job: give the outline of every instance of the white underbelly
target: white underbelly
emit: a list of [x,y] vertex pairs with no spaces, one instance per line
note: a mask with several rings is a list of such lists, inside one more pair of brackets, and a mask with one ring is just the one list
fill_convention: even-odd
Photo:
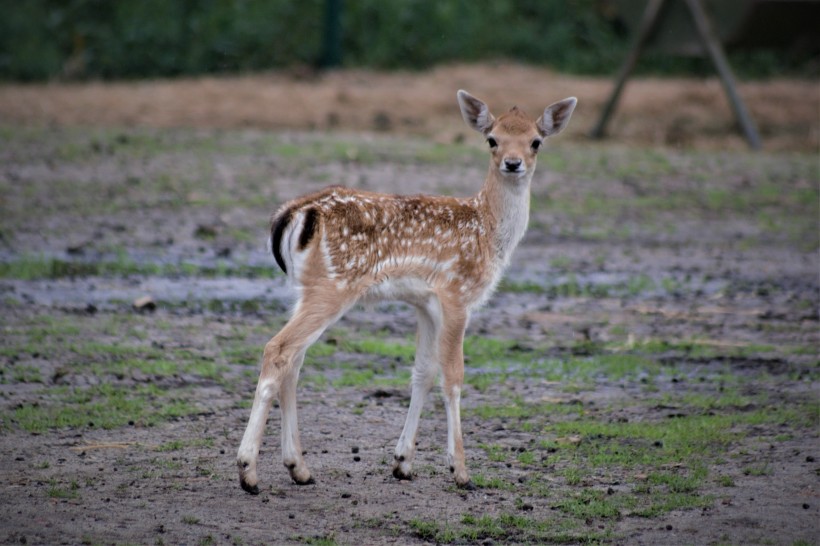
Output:
[[370,287],[361,298],[362,303],[369,303],[387,300],[396,300],[403,301],[416,306],[428,304],[430,298],[436,296],[429,284],[421,278],[408,276],[408,277],[389,278],[381,282]]

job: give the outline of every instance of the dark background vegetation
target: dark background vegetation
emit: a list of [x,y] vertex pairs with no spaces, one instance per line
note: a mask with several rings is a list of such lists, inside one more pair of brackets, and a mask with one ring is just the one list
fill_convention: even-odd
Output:
[[[123,79],[218,73],[233,73],[294,66],[315,66],[328,59],[325,37],[327,0],[24,0],[0,0],[0,79],[26,81],[56,79]],[[468,0],[347,0],[341,11],[341,64],[346,67],[425,68],[440,62],[509,59],[550,66],[560,71],[584,74],[613,74],[631,42],[628,30],[609,1],[601,0],[497,0],[479,3]],[[817,65],[810,54],[770,50],[732,52],[731,62],[741,76],[764,77],[787,73],[805,75]],[[639,71],[658,73],[713,73],[706,60],[650,55],[640,63]]]

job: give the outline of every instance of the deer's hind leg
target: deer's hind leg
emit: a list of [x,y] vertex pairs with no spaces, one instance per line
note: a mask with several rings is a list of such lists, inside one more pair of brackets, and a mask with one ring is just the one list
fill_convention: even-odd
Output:
[[305,351],[350,305],[333,304],[325,300],[311,306],[309,298],[304,298],[297,307],[295,314],[281,331],[266,344],[259,378],[248,424],[237,454],[237,462],[241,488],[252,494],[258,494],[257,460],[266,422],[273,399],[278,395],[282,417],[282,451],[283,463],[289,471],[293,481],[300,485],[312,483],[312,477],[303,459],[297,422],[296,401],[296,386]]

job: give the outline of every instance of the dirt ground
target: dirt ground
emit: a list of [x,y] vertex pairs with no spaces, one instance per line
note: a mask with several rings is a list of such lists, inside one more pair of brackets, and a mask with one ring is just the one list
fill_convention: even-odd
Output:
[[[508,108],[514,104],[535,115],[548,97],[578,96],[580,106],[564,139],[582,140],[596,122],[614,84],[610,78],[573,77],[530,66],[501,62],[490,65],[446,65],[427,72],[377,72],[350,70],[319,73],[307,70],[238,77],[109,83],[0,86],[0,119],[7,123],[73,125],[106,125],[123,126],[292,129],[372,131],[430,136],[441,142],[459,141],[465,137],[464,127],[451,111],[456,89],[463,88],[488,102]],[[718,77],[703,80],[631,78],[608,129],[618,142],[642,145],[745,149],[745,143]],[[816,80],[776,80],[739,83],[739,92],[759,129],[766,150],[816,152],[820,146],[820,89]]]
[[[740,89],[763,132],[766,152],[750,153],[737,135],[717,81],[635,81],[613,126],[618,142],[590,143],[583,137],[610,87],[606,80],[568,77],[517,65],[449,66],[421,74],[307,73],[123,84],[0,86],[0,417],[0,542],[11,544],[817,544],[820,533],[818,259],[818,93],[815,81],[746,83]],[[262,347],[284,322],[292,299],[264,244],[269,214],[286,199],[332,183],[388,192],[469,195],[480,186],[487,162],[480,137],[463,130],[453,94],[461,86],[505,109],[512,101],[531,112],[567,95],[578,95],[582,106],[568,134],[542,153],[534,181],[530,227],[496,296],[473,316],[468,330],[463,425],[474,491],[456,489],[445,467],[446,421],[440,395],[432,394],[422,416],[414,481],[396,481],[391,475],[392,455],[408,405],[415,318],[406,306],[387,304],[350,311],[308,354],[300,382],[299,417],[305,457],[317,483],[295,486],[279,461],[279,414],[272,411],[260,457],[260,495],[249,496],[239,488],[234,458],[247,419]],[[139,309],[133,303],[147,295],[151,304]]]

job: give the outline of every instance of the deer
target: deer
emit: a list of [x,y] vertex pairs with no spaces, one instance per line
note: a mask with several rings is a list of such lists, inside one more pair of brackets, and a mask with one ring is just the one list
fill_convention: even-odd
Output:
[[261,368],[248,421],[236,458],[241,488],[251,494],[259,494],[257,460],[272,401],[278,396],[281,415],[282,461],[296,485],[315,483],[303,457],[297,421],[296,392],[298,378],[307,348],[355,304],[399,299],[416,309],[417,321],[416,348],[411,378],[411,396],[405,423],[395,449],[392,474],[397,480],[411,480],[419,422],[425,400],[440,375],[447,423],[447,463],[458,488],[473,489],[466,465],[459,404],[464,381],[463,343],[470,313],[489,299],[528,225],[531,185],[538,153],[545,139],[561,132],[567,125],[578,101],[573,96],[547,106],[540,117],[534,121],[516,106],[496,118],[483,101],[460,89],[456,97],[465,123],[485,137],[490,153],[489,168],[482,189],[472,198],[429,195],[390,195],[335,186],[286,202],[271,218],[270,245],[274,258],[298,296],[287,324],[264,346]]

